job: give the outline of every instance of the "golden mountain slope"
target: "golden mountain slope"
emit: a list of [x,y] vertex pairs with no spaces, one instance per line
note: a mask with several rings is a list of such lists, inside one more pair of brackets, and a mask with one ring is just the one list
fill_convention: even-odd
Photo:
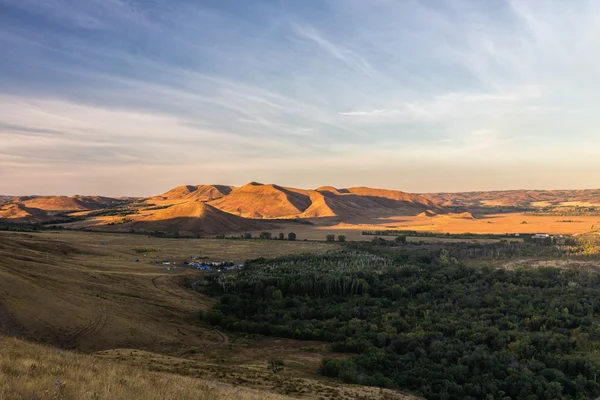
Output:
[[256,218],[292,218],[299,215],[311,205],[311,201],[307,190],[286,188],[272,184],[263,184],[252,182],[241,187],[233,189],[230,194],[220,199],[211,202],[210,204],[223,211],[245,217]]
[[183,185],[172,189],[160,195],[151,197],[146,200],[146,203],[153,203],[157,205],[162,205],[175,204],[192,201],[207,201],[214,200],[229,194],[232,190],[232,187],[224,185]]
[[337,189],[333,187],[321,187],[316,190],[308,190],[285,187],[271,184],[261,184],[252,182],[239,188],[234,188],[230,194],[209,203],[222,211],[247,217],[260,218],[320,218],[327,217],[352,218],[401,212],[413,215],[428,209],[438,208],[432,201],[422,196],[410,194],[398,191],[366,188],[366,187],[343,189]]

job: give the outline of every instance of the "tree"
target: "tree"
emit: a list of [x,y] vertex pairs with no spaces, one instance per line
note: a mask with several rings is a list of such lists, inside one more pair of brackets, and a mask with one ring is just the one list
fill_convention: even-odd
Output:
[[244,235],[244,239],[252,239],[252,234],[250,233],[245,233]]
[[398,243],[405,244],[407,239],[406,240],[406,236],[402,235],[398,236],[397,236],[395,240]]
[[288,240],[293,241],[297,240],[296,239],[296,234],[294,232],[290,232],[289,234],[288,232]]
[[267,368],[273,373],[275,374],[281,372],[284,368],[284,363],[282,360],[276,359],[273,359],[269,360]]
[[285,237],[284,233],[279,233],[279,240],[284,240],[285,238]]
[[341,242],[345,242],[346,238],[345,235],[339,235],[338,237],[338,241]]
[[335,235],[331,234],[327,234],[329,235],[326,235],[326,241],[329,242],[334,242],[335,240]]
[[261,238],[259,239],[271,239],[271,235],[272,236],[270,232],[261,232],[259,237]]

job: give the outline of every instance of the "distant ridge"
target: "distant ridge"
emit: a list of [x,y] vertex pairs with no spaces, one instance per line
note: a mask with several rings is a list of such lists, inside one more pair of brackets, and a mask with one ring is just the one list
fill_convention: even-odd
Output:
[[64,196],[38,196],[34,197],[23,197],[17,198],[17,201],[27,207],[37,208],[41,210],[54,212],[63,211],[73,211],[94,210],[101,209],[119,202],[117,199],[99,196],[74,196],[70,197]]
[[600,189],[587,189],[583,190],[515,190],[493,191],[482,191],[447,193],[436,193],[424,194],[423,196],[445,207],[539,207],[548,205],[557,206],[572,203],[584,203],[590,205],[596,205],[600,206]]

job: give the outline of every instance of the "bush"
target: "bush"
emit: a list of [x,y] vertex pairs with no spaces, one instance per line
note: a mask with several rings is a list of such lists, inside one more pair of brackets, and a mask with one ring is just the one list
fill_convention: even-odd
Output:
[[263,239],[267,240],[271,239],[272,236],[270,232],[261,232],[259,237],[261,238],[259,239]]
[[293,241],[297,240],[296,239],[296,234],[294,232],[290,232],[289,234],[288,232],[288,240]]
[[329,242],[334,242],[335,240],[335,235],[331,234],[327,234],[329,235],[326,235],[326,241]]
[[268,363],[268,367],[267,365],[268,370],[275,374],[281,372],[284,368],[284,363],[282,360],[276,359],[270,359]]
[[402,235],[401,236],[397,236],[395,240],[398,243],[405,244],[407,240],[406,236]]

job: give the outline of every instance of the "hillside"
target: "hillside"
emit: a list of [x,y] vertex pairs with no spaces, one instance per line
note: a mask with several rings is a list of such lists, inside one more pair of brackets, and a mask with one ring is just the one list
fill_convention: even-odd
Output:
[[343,189],[337,189],[333,187],[322,187],[315,190],[308,190],[284,187],[271,184],[261,184],[253,182],[238,188],[233,189],[229,195],[209,203],[223,211],[247,217],[258,218],[319,218],[328,217],[351,218],[377,216],[381,214],[393,214],[399,212],[411,215],[436,207],[431,200],[418,195],[414,195],[398,191],[366,188],[366,187]]
[[149,232],[157,231],[174,233],[175,232],[185,235],[213,235],[225,232],[249,231],[254,230],[269,229],[275,226],[261,221],[251,220],[235,215],[229,214],[204,203],[192,202],[185,202],[141,216],[135,218],[134,222],[125,225],[126,228],[132,228],[137,231],[141,230]]
[[294,217],[300,214],[309,207],[311,203],[310,198],[306,191],[286,188],[272,184],[263,184],[252,182],[241,187],[233,189],[230,194],[220,199],[211,202],[210,204],[223,211],[245,217],[256,218],[289,218]]
[[263,391],[166,373],[151,372],[149,369],[131,366],[121,362],[105,360],[92,356],[73,353],[35,344],[12,338],[0,336],[0,399],[60,399],[65,400],[96,399],[117,400],[140,399],[150,400],[175,399],[214,400],[283,400],[292,398],[282,395],[274,394]]
[[19,203],[9,204],[4,206],[0,206],[0,219],[5,219],[10,220],[14,222],[28,222],[32,223],[41,222],[51,219],[46,212],[37,208],[28,207],[23,204]]

